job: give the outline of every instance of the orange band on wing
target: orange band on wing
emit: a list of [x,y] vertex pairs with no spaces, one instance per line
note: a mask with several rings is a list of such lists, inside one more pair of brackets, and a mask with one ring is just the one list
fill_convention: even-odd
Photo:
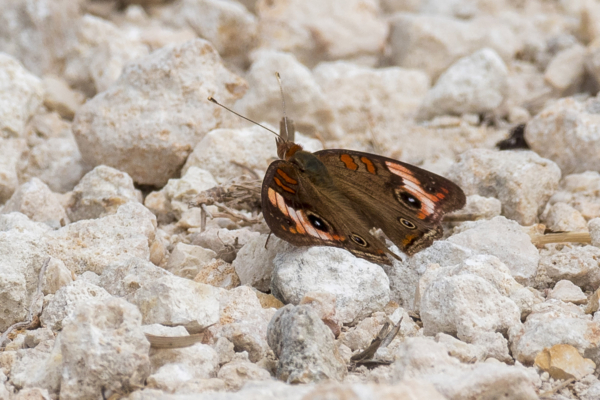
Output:
[[279,186],[284,190],[290,193],[294,194],[296,193],[295,190],[292,189],[287,186],[284,185],[281,181],[281,180],[276,177],[274,177],[274,179],[275,183]]
[[347,154],[343,154],[340,156],[340,160],[345,164],[346,168],[356,171],[358,169],[358,165],[356,164],[351,156]]
[[365,165],[368,172],[372,174],[376,174],[376,169],[372,161],[366,157],[364,156],[359,159],[365,164]]
[[297,181],[287,175],[283,170],[279,169],[277,169],[277,173],[288,183],[294,185],[298,184],[297,183]]

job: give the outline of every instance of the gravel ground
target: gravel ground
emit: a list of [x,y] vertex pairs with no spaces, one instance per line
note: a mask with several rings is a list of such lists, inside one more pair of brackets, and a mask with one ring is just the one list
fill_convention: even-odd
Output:
[[[362,399],[600,399],[600,347],[600,67],[600,2],[591,0],[170,0],[0,0],[0,400],[51,399],[252,399],[263,400]],[[381,266],[332,247],[295,247],[271,235],[260,213],[260,181],[276,155],[274,136],[206,100],[209,96],[268,127],[278,127],[283,110],[275,72],[281,73],[288,116],[295,121],[298,142],[308,151],[332,148],[360,150],[402,160],[451,179],[465,191],[468,205],[445,220],[443,238],[415,255]],[[499,150],[496,144],[519,130],[528,147]],[[367,356],[359,354],[391,331],[382,345]]]

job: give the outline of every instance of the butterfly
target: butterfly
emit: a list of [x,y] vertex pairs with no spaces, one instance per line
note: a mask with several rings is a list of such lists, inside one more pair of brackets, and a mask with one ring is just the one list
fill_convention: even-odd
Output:
[[447,179],[418,167],[389,158],[369,153],[340,149],[323,150],[312,153],[304,150],[294,142],[295,131],[293,122],[285,117],[281,121],[279,134],[264,126],[241,115],[217,102],[212,96],[208,100],[251,122],[268,130],[276,135],[277,152],[279,159],[270,164],[263,180],[261,191],[261,206],[266,223],[276,236],[296,246],[330,246],[342,248],[361,258],[378,263],[391,265],[390,256],[400,260],[399,256],[388,249],[384,242],[370,232],[374,228],[378,228],[403,252],[410,256],[429,246],[443,235],[441,221],[444,214],[463,208],[466,202],[465,194],[459,186]]
[[295,133],[292,121],[284,117],[280,125],[280,132],[276,140],[279,159],[269,165],[262,184],[261,195],[263,215],[268,226],[276,236],[296,246],[331,246],[346,249],[356,256],[373,262],[391,265],[390,256],[400,260],[398,256],[387,248],[384,242],[371,233],[372,228],[378,228],[403,252],[410,256],[429,246],[444,233],[441,224],[444,214],[463,208],[467,198],[459,186],[445,178],[412,165],[378,155],[356,151],[340,149],[321,150],[313,153],[305,151],[293,141]]

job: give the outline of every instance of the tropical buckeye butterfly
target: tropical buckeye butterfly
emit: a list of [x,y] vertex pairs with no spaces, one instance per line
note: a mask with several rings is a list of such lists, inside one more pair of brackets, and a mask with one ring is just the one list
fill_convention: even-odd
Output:
[[[389,256],[400,258],[388,249],[382,241],[369,232],[373,228],[380,228],[390,240],[406,254],[411,255],[429,246],[444,233],[440,223],[444,214],[460,209],[466,204],[465,194],[459,186],[445,178],[420,168],[388,158],[373,154],[341,149],[320,150],[314,153],[304,151],[294,140],[295,131],[291,121],[284,117],[281,122],[279,135],[265,127],[276,135],[277,153],[280,159],[270,163],[262,184],[261,197],[263,214],[267,224],[276,236],[296,246],[332,246],[346,249],[358,257],[382,264],[391,264]],[[210,96],[210,101],[222,106]]]

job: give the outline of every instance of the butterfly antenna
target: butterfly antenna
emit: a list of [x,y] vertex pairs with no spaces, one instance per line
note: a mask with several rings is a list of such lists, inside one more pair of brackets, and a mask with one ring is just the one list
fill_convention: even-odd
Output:
[[234,114],[243,119],[263,128],[277,136],[279,138],[281,138],[280,134],[277,133],[271,129],[263,125],[244,116],[223,105],[211,96],[210,97],[209,95],[208,100],[215,104],[216,104]]
[[279,84],[280,92],[282,101],[283,115],[284,122],[286,134],[286,139],[290,138],[288,130],[288,125],[287,121],[286,108],[284,93],[282,82],[279,72],[275,73]]

